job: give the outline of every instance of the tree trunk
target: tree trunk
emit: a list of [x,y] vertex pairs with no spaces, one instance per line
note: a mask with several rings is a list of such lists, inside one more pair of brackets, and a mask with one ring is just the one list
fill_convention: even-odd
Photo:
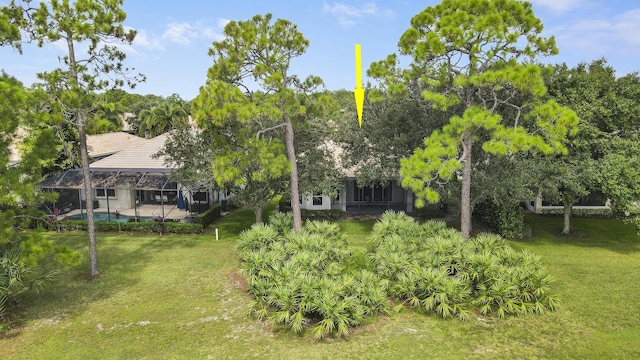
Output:
[[571,225],[572,211],[573,201],[568,201],[565,199],[563,207],[564,211],[564,223],[563,227],[562,234],[570,234],[571,232]]
[[79,133],[81,160],[85,194],[86,201],[87,227],[89,242],[89,253],[90,265],[89,276],[93,278],[98,275],[97,250],[96,234],[95,227],[93,203],[93,190],[91,182],[86,136],[84,121],[84,117],[81,110],[76,110],[77,129]]
[[255,219],[255,223],[261,225],[259,224],[263,224],[263,208],[261,207],[257,207],[255,208],[254,209]]
[[[98,275],[97,250],[93,203],[93,190],[91,182],[85,125],[84,115],[81,108],[75,109],[76,124],[79,135],[80,149],[83,178],[86,202],[85,206],[87,214],[87,227],[89,242],[89,253],[90,265],[89,276],[92,278]],[[72,85],[73,83],[72,91],[76,91],[78,97],[82,96],[79,92],[78,74],[74,48],[73,37],[71,33],[67,31],[67,41],[69,56],[69,74]],[[78,103],[74,106],[80,106]]]
[[297,163],[294,145],[294,135],[291,121],[286,114],[283,116],[286,127],[286,146],[287,154],[291,167],[290,173],[291,199],[291,205],[294,223],[294,231],[298,232],[302,229],[301,209],[300,211],[299,195],[298,180]]
[[471,170],[472,166],[471,159],[471,153],[473,141],[471,134],[464,134],[462,143],[463,149],[463,156],[461,160],[463,163],[463,173],[461,195],[461,231],[465,239],[469,239],[472,227],[471,218]]

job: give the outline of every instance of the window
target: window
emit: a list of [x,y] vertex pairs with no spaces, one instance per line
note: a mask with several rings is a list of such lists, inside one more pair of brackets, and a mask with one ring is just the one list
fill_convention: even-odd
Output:
[[319,206],[323,205],[323,199],[321,194],[314,194],[313,199],[313,205],[315,206]]
[[389,184],[385,186],[376,185],[373,187],[366,186],[364,187],[359,187],[355,181],[354,184],[354,196],[353,200],[356,202],[381,202],[392,201],[392,186],[393,185]]
[[114,198],[116,197],[116,193],[115,189],[96,188],[95,190],[95,194],[96,198],[106,198],[107,196],[110,198]]

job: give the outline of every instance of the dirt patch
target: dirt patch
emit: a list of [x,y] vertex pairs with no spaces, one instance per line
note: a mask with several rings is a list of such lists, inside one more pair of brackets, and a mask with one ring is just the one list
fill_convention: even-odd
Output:
[[241,290],[243,293],[248,294],[248,284],[245,278],[240,274],[239,274],[237,270],[235,270],[230,273],[230,281],[232,285],[236,288]]
[[95,275],[92,275],[88,273],[82,273],[80,276],[83,280],[88,281],[92,281],[98,278],[100,275],[99,273]]

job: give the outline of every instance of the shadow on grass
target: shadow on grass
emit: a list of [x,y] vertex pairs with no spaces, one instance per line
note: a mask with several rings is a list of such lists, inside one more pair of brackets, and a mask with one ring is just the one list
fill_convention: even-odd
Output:
[[526,223],[530,225],[532,229],[532,241],[586,247],[597,247],[624,254],[627,254],[640,251],[640,238],[637,234],[634,226],[626,223],[619,219],[599,218],[572,218],[572,224],[573,232],[567,235],[561,233],[563,226],[563,216],[539,215],[527,215],[525,218]]

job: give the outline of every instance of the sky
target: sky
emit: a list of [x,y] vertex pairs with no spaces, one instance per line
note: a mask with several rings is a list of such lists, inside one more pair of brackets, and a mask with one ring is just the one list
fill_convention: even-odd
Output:
[[[412,1],[408,0],[367,1],[341,0],[303,0],[292,1],[270,0],[226,0],[222,1],[196,0],[177,1],[173,0],[125,0],[123,8],[127,15],[124,25],[138,31],[133,44],[124,48],[127,55],[125,65],[145,75],[147,80],[128,92],[166,96],[177,94],[186,101],[195,98],[206,79],[206,72],[214,60],[207,54],[212,42],[224,40],[223,28],[231,20],[244,21],[258,14],[272,13],[274,18],[288,19],[297,25],[299,30],[311,43],[306,53],[292,61],[290,72],[302,78],[311,75],[321,76],[328,90],[353,89],[355,85],[355,44],[361,44],[362,67],[365,72],[372,62],[384,59],[388,55],[397,51],[397,43],[403,32],[410,27],[410,19],[426,7],[437,4],[437,0]],[[530,0],[536,15],[544,24],[543,36],[555,36],[560,55],[540,60],[549,64],[565,63],[572,67],[580,63],[605,58],[620,76],[640,69],[640,1],[630,0]],[[22,55],[7,47],[0,48],[0,68],[29,86],[36,81],[35,73],[51,70],[59,66],[58,59],[63,53],[57,44],[42,47],[26,44]],[[0,0],[0,5],[7,5],[7,0]],[[365,83],[369,80],[365,74],[363,78]]]

